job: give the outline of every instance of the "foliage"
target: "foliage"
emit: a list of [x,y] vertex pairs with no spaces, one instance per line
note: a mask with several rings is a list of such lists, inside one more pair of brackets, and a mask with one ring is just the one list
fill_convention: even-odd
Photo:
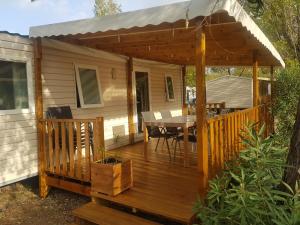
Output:
[[287,59],[297,60],[300,61],[300,0],[264,0],[264,10],[262,15],[255,20],[264,31],[272,41],[279,51],[284,58]]
[[265,132],[263,127],[257,133],[254,124],[247,129],[244,144],[248,147],[240,153],[240,158],[227,164],[227,168],[220,177],[216,178],[210,182],[210,189],[205,204],[200,201],[198,201],[195,209],[198,217],[203,225],[224,224],[230,225],[239,224],[260,224],[264,225],[275,224],[279,225],[292,224],[300,224],[300,193],[294,193],[291,188],[289,193],[279,191],[276,187],[281,183],[281,178],[284,167],[284,162],[286,151],[284,148],[277,148],[271,138],[264,139],[261,135]]
[[109,15],[116,14],[121,12],[121,6],[118,4],[113,0],[95,0],[94,9],[95,16],[104,16]]
[[276,74],[275,97],[275,101],[273,107],[273,112],[276,119],[277,120],[276,127],[277,138],[279,142],[288,147],[289,142],[291,138],[295,121],[297,109],[297,104],[300,97],[300,64],[295,62],[290,62],[285,70],[281,70],[280,72]]
[[113,164],[118,163],[122,161],[121,158],[121,153],[120,151],[116,151],[110,152],[106,150],[104,146],[102,146],[96,149],[100,155],[100,160],[96,162],[98,163],[105,164]]

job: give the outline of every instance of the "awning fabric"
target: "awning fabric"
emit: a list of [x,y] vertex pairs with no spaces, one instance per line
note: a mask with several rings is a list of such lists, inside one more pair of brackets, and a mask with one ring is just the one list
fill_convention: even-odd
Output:
[[30,37],[45,37],[60,36],[82,34],[111,31],[116,31],[122,29],[128,29],[136,27],[144,27],[150,25],[159,25],[163,23],[174,23],[181,20],[191,20],[197,17],[204,16],[209,16],[216,13],[227,12],[229,16],[235,17],[236,22],[240,22],[256,39],[268,49],[273,56],[284,67],[285,65],[279,53],[265,35],[236,0],[191,0],[157,7],[122,13],[114,15],[74,21],[60,23],[33,27],[30,28]]

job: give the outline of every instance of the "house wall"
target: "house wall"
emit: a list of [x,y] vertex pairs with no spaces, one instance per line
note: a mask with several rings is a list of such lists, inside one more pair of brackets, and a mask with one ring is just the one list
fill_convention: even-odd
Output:
[[220,78],[213,80],[207,82],[206,92],[207,96],[207,103],[214,103],[225,102],[227,108],[251,108],[253,104],[252,89],[252,78],[229,76],[225,76]]
[[[46,39],[42,39],[42,71],[44,110],[51,106],[62,106],[69,105],[72,110],[74,118],[93,118],[103,116],[104,118],[105,141],[107,149],[111,149],[128,144],[128,124],[127,101],[127,80],[126,75],[127,67],[127,58],[100,51],[95,50],[63,43]],[[157,111],[163,109],[171,109],[174,114],[178,114],[178,110],[181,109],[181,75],[180,68],[169,65],[138,60],[134,60],[134,68],[140,67],[148,69],[150,74],[150,87],[151,110]],[[76,95],[75,64],[81,64],[97,66],[99,70],[102,93],[103,93],[104,107],[98,108],[77,108]],[[165,87],[164,77],[166,73],[173,75],[175,95],[176,100],[173,102],[166,102]],[[112,68],[115,68],[117,78],[113,79],[111,74]],[[119,141],[115,141],[117,135]]]
[[36,126],[33,97],[34,91],[34,84],[33,49],[32,42],[27,38],[22,37],[18,35],[13,35],[6,33],[0,33],[0,59],[3,60],[10,61],[27,62],[27,75],[29,90],[29,100],[30,108],[27,110],[0,110],[0,187],[23,179],[37,174],[37,141]]
[[[207,94],[207,102],[212,103],[225,102],[227,108],[251,108],[253,105],[253,82],[252,78],[245,77],[229,76],[225,76],[220,78],[213,80],[207,82],[206,92]],[[261,79],[259,80],[260,96],[261,97],[270,95],[270,81]]]

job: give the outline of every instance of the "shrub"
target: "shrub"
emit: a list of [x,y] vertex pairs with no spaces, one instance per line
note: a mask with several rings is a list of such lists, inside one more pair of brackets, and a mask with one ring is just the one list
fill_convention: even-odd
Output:
[[239,224],[260,224],[264,225],[275,224],[279,225],[292,224],[300,224],[300,193],[294,193],[289,187],[290,193],[281,192],[277,188],[281,181],[286,155],[286,149],[274,147],[274,141],[270,138],[265,139],[261,137],[265,129],[263,127],[257,133],[254,124],[247,129],[244,144],[248,147],[240,153],[240,157],[226,165],[226,169],[221,175],[210,182],[210,190],[204,203],[200,201],[197,202],[195,209],[198,217],[203,225],[224,224],[230,225]]
[[289,142],[291,138],[297,110],[297,106],[300,96],[300,64],[295,62],[289,62],[287,69],[283,70],[276,74],[275,97],[275,101],[273,107],[273,112],[275,117],[277,121],[276,126],[276,131],[277,135],[276,137],[282,145],[288,146]]

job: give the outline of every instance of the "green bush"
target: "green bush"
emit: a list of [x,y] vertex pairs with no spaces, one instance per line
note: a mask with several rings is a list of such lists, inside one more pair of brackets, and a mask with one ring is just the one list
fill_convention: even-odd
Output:
[[288,146],[292,134],[297,110],[297,106],[300,96],[300,67],[299,63],[293,62],[289,62],[287,68],[283,70],[276,74],[275,97],[275,101],[273,107],[273,112],[277,122],[276,125],[276,135],[277,133],[276,139],[283,145]]
[[274,141],[270,138],[265,139],[261,137],[265,129],[263,128],[257,133],[254,125],[248,127],[244,135],[244,144],[248,147],[240,153],[240,157],[236,160],[227,164],[226,168],[220,177],[218,177],[210,182],[210,190],[205,201],[198,201],[195,208],[197,215],[203,225],[214,225],[255,224],[260,224],[264,225],[275,224],[279,225],[296,224],[300,224],[300,193],[294,193],[289,187],[290,193],[281,192],[277,188],[281,181],[286,155],[286,149],[274,147]]

